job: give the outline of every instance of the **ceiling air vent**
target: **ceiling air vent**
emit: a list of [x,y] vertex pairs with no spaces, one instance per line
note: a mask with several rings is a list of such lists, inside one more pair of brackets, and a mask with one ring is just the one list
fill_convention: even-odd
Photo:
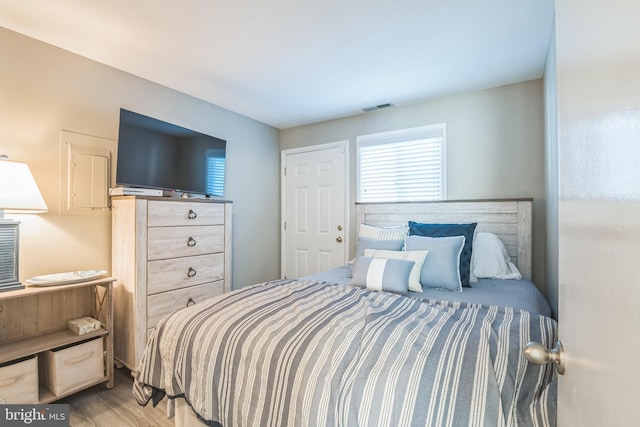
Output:
[[393,107],[395,106],[391,103],[384,103],[386,104],[375,105],[377,106],[366,107],[362,109],[364,112],[368,112],[386,108]]

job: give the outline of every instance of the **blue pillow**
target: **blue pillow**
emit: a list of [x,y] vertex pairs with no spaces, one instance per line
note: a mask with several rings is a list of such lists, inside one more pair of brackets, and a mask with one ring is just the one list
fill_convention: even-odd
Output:
[[365,249],[386,250],[398,251],[403,249],[404,243],[404,239],[396,240],[382,240],[360,237],[358,240],[356,251],[356,258],[359,257],[364,256]]
[[363,257],[357,257],[354,263],[353,270],[353,276],[350,283],[355,286],[364,287],[371,290],[391,292],[407,296],[409,288],[409,278],[411,270],[414,265],[413,261],[394,259]]
[[465,241],[465,236],[437,237],[415,236],[407,236],[405,239],[406,250],[428,250],[429,252],[423,265],[420,282],[424,287],[428,287],[453,291],[462,291],[462,286],[460,276],[460,255],[463,249]]
[[471,287],[469,282],[471,269],[470,267],[472,252],[473,239],[477,223],[461,224],[436,224],[420,223],[409,221],[409,235],[436,237],[465,236],[465,244],[460,257],[460,274],[462,286],[467,287]]

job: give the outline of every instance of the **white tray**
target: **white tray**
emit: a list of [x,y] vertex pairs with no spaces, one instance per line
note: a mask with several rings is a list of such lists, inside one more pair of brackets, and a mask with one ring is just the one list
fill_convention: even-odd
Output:
[[104,270],[86,270],[84,271],[68,272],[39,276],[31,278],[25,281],[26,285],[31,286],[51,286],[84,282],[104,276],[107,272]]

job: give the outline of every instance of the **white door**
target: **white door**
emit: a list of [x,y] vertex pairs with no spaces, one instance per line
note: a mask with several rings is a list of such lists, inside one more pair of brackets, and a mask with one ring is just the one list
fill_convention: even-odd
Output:
[[347,205],[346,201],[347,189],[347,142],[336,143],[291,150],[282,151],[283,176],[282,195],[283,230],[282,245],[282,276],[286,278],[295,278],[313,274],[340,266],[345,264],[347,253]]
[[559,273],[559,337],[564,341],[566,353],[566,373],[558,381],[558,427],[589,426],[640,426],[640,128],[640,32],[638,24],[640,1],[612,0],[605,4],[598,0],[557,0],[556,5],[557,98],[558,105]]

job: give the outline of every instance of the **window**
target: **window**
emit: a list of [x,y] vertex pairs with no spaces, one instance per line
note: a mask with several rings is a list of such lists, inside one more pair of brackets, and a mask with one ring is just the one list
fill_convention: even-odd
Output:
[[365,202],[428,201],[446,199],[446,124],[433,125],[361,136],[357,138],[358,201]]
[[[211,155],[206,158],[207,166],[207,193],[220,196],[224,195],[225,167],[226,165],[225,156],[220,156],[218,152],[218,155]],[[208,153],[215,150],[208,150]]]

